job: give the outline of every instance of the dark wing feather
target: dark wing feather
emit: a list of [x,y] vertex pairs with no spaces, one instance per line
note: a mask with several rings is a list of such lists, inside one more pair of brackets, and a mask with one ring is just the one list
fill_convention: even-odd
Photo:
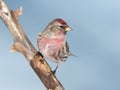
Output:
[[68,42],[67,44],[67,40],[65,45],[66,49],[66,53],[69,55],[67,56],[76,56],[74,54],[70,52]]

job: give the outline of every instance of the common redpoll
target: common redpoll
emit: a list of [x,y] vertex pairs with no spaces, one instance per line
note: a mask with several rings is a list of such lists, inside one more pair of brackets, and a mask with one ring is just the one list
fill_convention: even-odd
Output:
[[37,36],[37,41],[38,47],[43,56],[48,59],[57,63],[57,66],[55,70],[53,71],[56,72],[58,65],[63,62],[66,61],[67,57],[72,55],[73,54],[69,51],[69,47],[68,44],[66,40],[66,35],[67,31],[71,30],[71,29],[64,20],[63,20],[59,18],[56,18],[58,19],[54,19],[52,22],[51,21],[48,25],[44,30],[43,32],[39,33],[38,38]]

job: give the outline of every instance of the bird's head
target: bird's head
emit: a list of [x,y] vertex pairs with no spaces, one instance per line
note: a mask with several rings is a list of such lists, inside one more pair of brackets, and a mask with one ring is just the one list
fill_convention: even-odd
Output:
[[71,29],[68,25],[63,19],[58,18],[56,19],[55,19],[51,22],[49,23],[46,29],[53,33],[55,33],[55,31],[57,35],[57,32],[60,33],[64,33],[65,35],[68,31],[72,30]]

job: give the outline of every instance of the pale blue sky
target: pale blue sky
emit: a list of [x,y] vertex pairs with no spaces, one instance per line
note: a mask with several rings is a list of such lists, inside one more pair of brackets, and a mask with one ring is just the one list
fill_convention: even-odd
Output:
[[[49,0],[10,0],[5,0],[8,5],[11,9],[15,10],[21,6],[23,6],[23,12],[22,16],[20,16],[19,20],[24,30],[35,47],[37,48],[36,39],[37,34],[43,30],[49,22],[55,18],[63,18],[69,25],[73,30],[67,34],[67,38],[71,51],[78,57],[71,57],[63,64],[59,68],[56,75],[61,82],[65,88],[65,90],[120,90],[120,0]],[[13,39],[11,35],[6,27],[0,19],[0,43],[1,41],[0,50],[0,90],[45,90],[45,88],[37,76],[31,68],[29,64],[22,54],[18,53],[11,53],[10,48],[13,43]],[[55,68],[55,63],[49,62],[53,69]]]

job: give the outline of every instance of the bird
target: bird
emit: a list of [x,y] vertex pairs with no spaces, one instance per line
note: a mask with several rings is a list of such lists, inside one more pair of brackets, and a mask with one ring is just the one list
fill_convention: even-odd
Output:
[[72,30],[64,20],[60,18],[55,18],[57,19],[52,20],[43,31],[38,34],[37,39],[37,45],[39,49],[40,52],[43,56],[44,57],[49,60],[57,63],[57,65],[54,71],[52,72],[55,73],[56,73],[56,71],[59,65],[67,60],[68,56],[72,56],[74,55],[70,52],[69,47],[69,46],[66,39],[66,35],[68,31]]

